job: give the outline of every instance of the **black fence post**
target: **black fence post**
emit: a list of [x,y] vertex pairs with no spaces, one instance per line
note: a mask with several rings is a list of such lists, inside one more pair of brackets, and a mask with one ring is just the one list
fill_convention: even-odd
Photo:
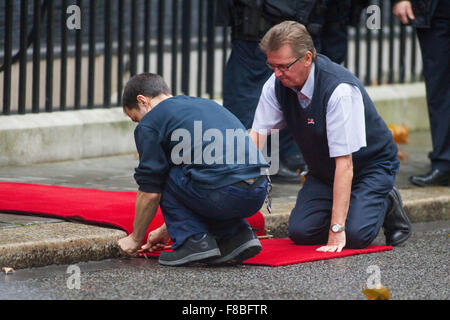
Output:
[[162,77],[164,70],[164,66],[163,62],[164,56],[164,37],[165,5],[165,1],[163,0],[159,0],[158,5],[158,12],[157,43],[157,74],[161,75]]
[[395,31],[394,29],[395,25],[394,21],[395,22],[393,14],[391,14],[389,18],[389,66],[388,83],[390,84],[394,82],[394,35]]
[[138,4],[137,0],[131,0],[131,6],[132,4],[131,11],[132,9],[131,18],[131,32],[130,39],[131,37],[130,56],[130,76],[132,76],[137,74],[137,60],[138,32],[138,28],[137,28],[139,24],[138,17]]
[[200,97],[202,96],[202,89],[203,67],[203,34],[204,22],[203,24],[204,16],[204,0],[199,0],[198,5],[199,22],[198,29],[198,38],[197,49],[198,53],[197,74],[197,96]]
[[177,95],[177,86],[178,54],[178,0],[173,0],[172,3],[172,46],[171,73],[171,90],[173,95]]
[[[378,45],[377,64],[377,84],[381,86],[383,79],[383,73],[382,75],[383,69],[383,44],[384,38],[383,29],[382,27],[378,30],[377,41]],[[383,21],[383,1],[379,0],[378,3],[380,10],[380,19],[382,23]]]
[[26,68],[28,59],[27,58],[27,39],[28,17],[28,0],[21,0],[20,17],[20,37],[19,60],[19,83],[18,106],[18,114],[25,114],[26,110],[26,86],[27,72]]
[[150,70],[150,64],[149,60],[150,56],[150,48],[151,30],[150,25],[151,27],[151,0],[145,0],[144,17],[144,68],[144,72],[149,72]]
[[372,46],[372,31],[371,29],[366,27],[365,29],[366,35],[365,39],[366,41],[366,66],[365,85],[370,85],[371,83],[371,62],[372,54],[371,56]]
[[416,48],[417,44],[416,37],[416,31],[414,27],[411,27],[411,80],[409,81],[414,82],[416,81]]
[[215,1],[207,1],[207,65],[206,86],[207,86],[206,90],[208,94],[210,99],[214,99],[214,63],[215,59],[214,55],[215,43]]
[[5,43],[4,50],[4,62],[3,64],[4,68],[3,73],[4,78],[3,95],[3,114],[9,115],[11,111],[11,75],[12,53],[12,36],[13,14],[13,0],[6,0],[5,7],[5,32],[4,39]]
[[124,0],[118,0],[118,14],[117,18],[118,20],[118,39],[117,37],[118,45],[117,58],[118,62],[117,77],[117,105],[121,106],[121,98],[123,87],[123,78],[124,68],[123,64],[124,46],[124,36],[123,38],[124,30],[123,32],[124,26]]
[[60,76],[61,77],[60,82],[60,104],[59,109],[63,112],[66,108],[66,103],[67,81],[67,29],[66,20],[67,0],[62,0],[62,7],[60,19],[61,19],[61,52],[60,59],[61,63]]
[[105,0],[104,15],[104,82],[103,107],[110,107],[111,103],[111,64],[112,66],[111,59],[112,59],[111,54],[111,48],[112,50],[111,41],[111,17],[112,11],[111,4],[111,0]]
[[32,87],[32,113],[39,113],[39,101],[40,79],[40,47],[41,13],[41,8],[39,0],[34,0],[34,4],[33,27],[33,71],[32,80],[33,78]]
[[[75,110],[80,109],[81,105],[81,89],[82,55],[82,36],[81,29],[76,29],[75,34],[75,80],[74,103]],[[82,4],[82,0],[77,0],[77,4],[80,9],[81,18],[81,22],[83,26]]]
[[47,15],[46,44],[46,76],[45,111],[47,112],[51,112],[53,108],[53,66],[54,56],[53,49],[54,51],[53,38],[53,10],[54,12],[53,0],[47,0]]
[[190,44],[191,36],[191,0],[183,0],[182,5],[182,10],[183,14],[182,19],[182,86],[181,90],[184,94],[189,95],[189,86],[190,78],[189,80],[190,70],[190,54],[191,48]]
[[97,0],[89,0],[90,7],[89,18],[89,42],[88,65],[88,86],[87,90],[88,94],[87,105],[88,108],[94,108],[95,79],[95,62],[96,40],[96,14]]
[[401,24],[400,27],[400,31],[399,52],[399,82],[404,84],[405,80],[405,55],[406,51],[405,46],[405,37],[406,29],[405,25]]

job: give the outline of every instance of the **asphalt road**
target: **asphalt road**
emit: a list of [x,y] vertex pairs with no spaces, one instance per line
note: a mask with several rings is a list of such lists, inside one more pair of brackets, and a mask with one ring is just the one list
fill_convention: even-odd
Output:
[[[414,233],[404,246],[398,247],[391,251],[278,267],[272,267],[241,265],[230,267],[214,267],[197,264],[186,267],[170,267],[160,266],[156,259],[130,258],[78,263],[72,267],[65,265],[18,270],[9,274],[0,273],[0,300],[18,299],[25,300],[74,300],[119,299],[124,300],[133,299],[140,300],[144,299],[205,300],[211,299],[240,301],[247,300],[366,300],[361,290],[367,287],[367,281],[376,274],[370,268],[378,268],[381,283],[390,290],[391,299],[448,300],[450,296],[449,259],[449,247],[450,221],[438,221],[413,224]],[[384,244],[381,233],[374,244]]]

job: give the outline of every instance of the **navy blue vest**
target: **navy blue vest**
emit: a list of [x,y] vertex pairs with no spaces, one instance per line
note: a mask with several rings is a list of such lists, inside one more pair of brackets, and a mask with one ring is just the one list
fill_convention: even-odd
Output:
[[355,180],[364,174],[364,168],[386,160],[395,162],[398,150],[391,133],[383,120],[378,114],[369,96],[361,83],[350,71],[335,63],[325,56],[318,54],[315,64],[314,85],[313,97],[307,108],[303,109],[299,104],[297,94],[291,89],[282,85],[280,81],[276,79],[275,91],[287,125],[289,129],[300,148],[311,174],[325,182],[331,183],[334,179],[335,163],[334,159],[330,158],[328,145],[326,125],[326,111],[329,99],[336,87],[342,83],[348,83],[358,87],[363,97],[367,146],[352,154]]

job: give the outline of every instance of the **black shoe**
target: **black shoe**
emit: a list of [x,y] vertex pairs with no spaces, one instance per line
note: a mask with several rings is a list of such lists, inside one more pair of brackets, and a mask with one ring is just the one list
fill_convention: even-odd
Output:
[[231,238],[221,240],[218,244],[221,252],[221,257],[208,261],[208,263],[215,264],[236,264],[251,258],[258,254],[262,250],[262,246],[259,240],[254,232],[251,228],[244,228]]
[[206,234],[198,240],[194,240],[192,237],[186,240],[181,246],[170,252],[162,252],[159,257],[159,263],[163,265],[172,266],[177,266],[185,264],[191,262],[198,262],[207,259],[218,257],[220,256],[220,251],[215,240],[210,234]]
[[424,175],[416,176],[412,176],[409,178],[410,182],[418,186],[450,186],[450,171],[445,172],[438,169],[433,169],[435,170],[432,170],[428,173]]
[[300,183],[301,181],[301,176],[299,172],[293,171],[288,168],[284,163],[280,161],[278,173],[275,175],[271,176],[271,180],[274,182],[283,183]]
[[391,202],[391,205],[386,214],[385,220],[383,226],[384,232],[386,239],[386,244],[389,245],[396,246],[401,244],[407,240],[411,236],[412,227],[409,219],[403,209],[402,199],[398,190],[394,187],[389,193],[388,196]]

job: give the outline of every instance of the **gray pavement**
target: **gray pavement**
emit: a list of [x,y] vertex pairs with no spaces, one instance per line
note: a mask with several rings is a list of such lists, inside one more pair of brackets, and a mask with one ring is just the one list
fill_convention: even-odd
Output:
[[[125,234],[121,231],[32,216],[0,214],[0,267],[12,266],[18,269],[15,273],[6,275],[0,273],[0,299],[365,299],[360,290],[364,285],[369,275],[366,271],[369,265],[378,265],[381,271],[381,282],[389,288],[393,299],[449,299],[448,247],[450,187],[416,188],[408,182],[409,175],[429,171],[427,154],[431,149],[431,140],[428,132],[415,132],[410,135],[409,144],[399,145],[399,150],[408,157],[402,161],[396,184],[399,188],[407,211],[412,221],[414,233],[404,246],[396,248],[392,251],[275,268],[250,266],[245,265],[227,268],[198,266],[177,268],[169,268],[158,265],[157,260],[131,259],[119,259],[115,241]],[[137,187],[133,179],[133,173],[138,161],[134,153],[107,157],[9,167],[0,167],[0,181],[23,182],[109,190],[135,191]],[[287,219],[302,185],[274,184],[274,212],[271,216],[264,212],[269,233],[279,236],[286,236]],[[80,268],[81,289],[71,289],[67,287],[68,274],[67,267],[72,263]],[[385,244],[381,232],[374,244]]]
[[[347,299],[364,300],[365,298],[361,290],[367,288],[367,282],[371,274],[368,270],[369,266],[379,267],[380,282],[390,290],[391,299],[398,300],[437,300],[448,300],[450,296],[449,265],[448,266],[450,221],[439,221],[413,224],[414,233],[404,246],[398,247],[391,251],[277,267],[243,265],[230,267],[212,267],[198,264],[187,267],[165,267],[158,264],[156,259],[133,258],[129,259],[113,259],[94,262],[83,262],[75,264],[79,271],[79,290],[75,285],[74,272],[68,265],[64,265],[18,270],[14,274],[0,275],[0,300],[15,299],[152,299],[195,300],[201,299],[238,300],[243,303],[247,300],[316,300],[343,300]],[[376,242],[384,241],[381,237]]]

